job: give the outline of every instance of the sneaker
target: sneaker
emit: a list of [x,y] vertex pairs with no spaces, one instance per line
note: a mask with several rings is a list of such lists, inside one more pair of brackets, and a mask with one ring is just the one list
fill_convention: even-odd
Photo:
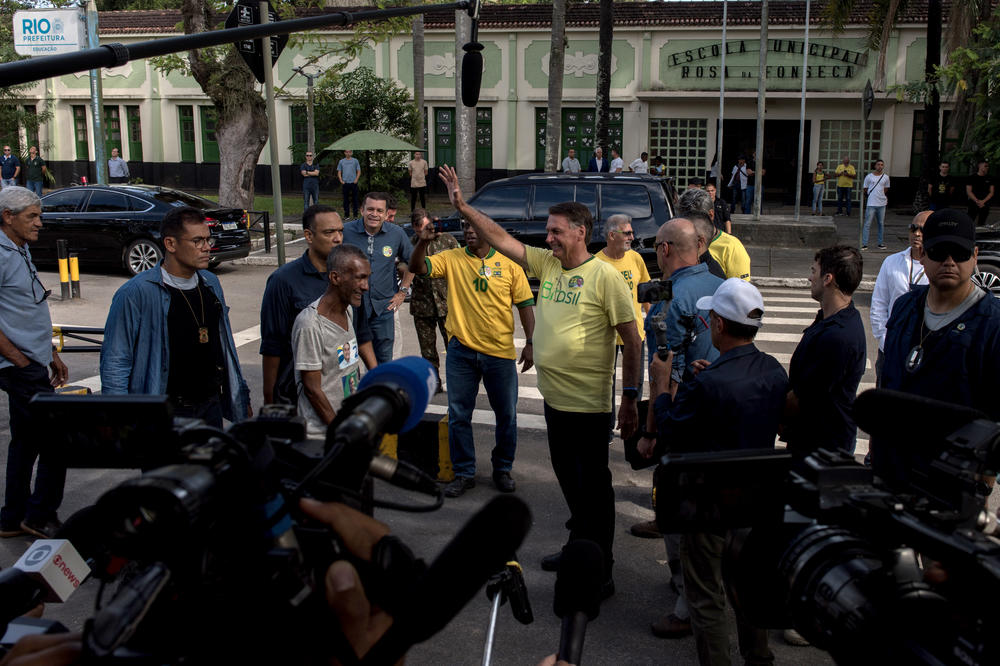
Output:
[[456,476],[454,480],[447,484],[443,493],[446,497],[453,498],[461,497],[466,491],[475,487],[475,479],[470,477]]
[[868,246],[866,245],[862,245],[861,247],[861,251],[866,251],[868,250]]
[[630,527],[630,533],[636,537],[653,539],[663,537],[654,519],[634,524]]
[[0,538],[9,538],[21,536],[27,533],[21,526],[11,528],[7,527],[0,527]]
[[493,480],[496,487],[500,492],[507,493],[514,492],[516,485],[509,472],[505,471],[493,473]]
[[653,635],[659,638],[672,639],[682,638],[693,635],[690,619],[683,620],[671,613],[662,618],[658,621],[650,625]]
[[541,567],[543,571],[552,572],[558,571],[561,562],[562,552],[560,551],[543,557],[541,561]]
[[878,249],[882,250],[886,250],[887,248],[888,247],[884,244],[879,244],[878,247]]
[[54,538],[55,534],[62,528],[62,523],[57,519],[51,519],[40,524],[30,523],[26,520],[20,524],[21,529],[30,534],[39,538],[46,539]]
[[793,629],[785,629],[783,633],[783,640],[789,645],[799,647],[806,647],[811,645],[803,636]]

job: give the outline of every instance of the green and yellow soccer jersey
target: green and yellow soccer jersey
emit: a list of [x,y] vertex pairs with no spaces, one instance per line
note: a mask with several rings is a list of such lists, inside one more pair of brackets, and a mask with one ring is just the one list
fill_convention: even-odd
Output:
[[[611,259],[603,250],[593,255],[599,259],[613,266],[620,274],[630,289],[635,312],[636,323],[640,338],[644,341],[645,333],[641,307],[637,300],[637,284],[650,281],[650,276],[641,255],[633,250],[627,250],[621,259]],[[616,336],[616,344],[621,345],[622,341],[620,336]]]
[[611,375],[613,366],[617,325],[635,320],[632,300],[627,286],[619,273],[610,265],[592,257],[579,266],[565,270],[549,250],[527,246],[526,257],[529,272],[540,280],[533,338],[535,364],[538,369],[538,387],[547,404],[561,411],[592,413],[611,411]]
[[484,258],[477,257],[466,248],[454,248],[424,258],[430,278],[447,278],[448,290],[448,312],[445,325],[449,335],[457,338],[460,343],[478,352],[501,358],[516,359],[516,354],[513,342],[514,321],[511,306],[526,307],[534,303],[525,273],[519,265],[492,249]]

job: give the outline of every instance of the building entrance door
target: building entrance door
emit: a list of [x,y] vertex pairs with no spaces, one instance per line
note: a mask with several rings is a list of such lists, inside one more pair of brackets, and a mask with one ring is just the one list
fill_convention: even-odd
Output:
[[[772,205],[793,205],[795,200],[796,165],[798,157],[798,120],[765,120],[764,135],[764,153],[763,166],[765,170],[763,200]],[[728,182],[732,169],[740,155],[745,156],[749,162],[756,145],[756,119],[726,119],[724,123],[723,172],[724,185]],[[808,174],[812,165],[803,164],[803,191],[812,191]],[[810,137],[810,120],[805,121],[805,136]],[[809,147],[806,143],[804,161],[808,161]],[[809,198],[804,195],[803,201],[808,202]]]

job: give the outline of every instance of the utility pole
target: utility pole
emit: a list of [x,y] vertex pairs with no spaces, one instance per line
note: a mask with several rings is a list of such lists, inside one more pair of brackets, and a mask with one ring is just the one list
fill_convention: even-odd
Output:
[[[91,69],[90,77],[91,98],[97,184],[104,185],[108,184],[108,171],[103,113],[102,69]],[[98,21],[98,11],[94,0],[88,0],[86,10],[88,44],[90,48],[99,48]]]
[[[283,225],[283,214],[281,194],[280,169],[280,158],[278,149],[275,110],[273,75],[273,62],[270,38],[265,38],[260,41],[263,45],[263,58],[265,78],[265,87],[267,104],[270,154],[270,168],[271,172],[273,209],[275,214],[274,226],[276,235],[277,257],[278,267],[285,264],[285,243]],[[260,24],[270,23],[269,5],[267,0],[263,0],[260,4]]]
[[764,162],[763,147],[766,107],[765,97],[766,91],[766,74],[768,26],[768,0],[761,0],[761,20],[757,111],[756,138],[755,147],[756,157],[754,164],[755,186],[753,206],[753,221],[759,221],[763,194],[763,166]]
[[307,73],[303,67],[294,67],[293,71],[303,76],[307,81],[307,151],[315,154],[315,127],[314,104],[314,81],[324,74],[323,70],[312,74]]

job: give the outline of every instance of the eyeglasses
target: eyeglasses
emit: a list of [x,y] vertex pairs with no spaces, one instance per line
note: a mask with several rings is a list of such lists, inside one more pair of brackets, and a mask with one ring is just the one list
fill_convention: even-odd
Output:
[[674,243],[675,242],[669,240],[666,240],[658,242],[654,244],[654,250],[658,251],[660,245],[673,245]]
[[971,259],[973,251],[971,248],[968,249],[952,243],[943,243],[925,250],[926,256],[935,262],[944,262],[949,256],[957,263],[961,263]]
[[11,149],[9,148],[5,148],[4,147],[3,152],[11,152]]
[[[39,278],[37,273],[32,266],[26,253],[18,251],[22,258],[31,277],[32,296],[35,304],[38,305],[45,301],[51,295],[52,291],[44,287]],[[39,298],[39,292],[42,292]]]
[[909,226],[909,230],[912,232],[923,231],[923,225],[916,224],[912,222]]
[[213,237],[204,237],[186,238],[174,237],[180,240],[185,240],[190,242],[197,248],[205,247],[212,248],[216,246],[216,239]]
[[633,230],[625,231],[619,231],[621,230],[614,232],[617,233],[622,236],[629,237],[634,237],[634,234],[635,235]]

